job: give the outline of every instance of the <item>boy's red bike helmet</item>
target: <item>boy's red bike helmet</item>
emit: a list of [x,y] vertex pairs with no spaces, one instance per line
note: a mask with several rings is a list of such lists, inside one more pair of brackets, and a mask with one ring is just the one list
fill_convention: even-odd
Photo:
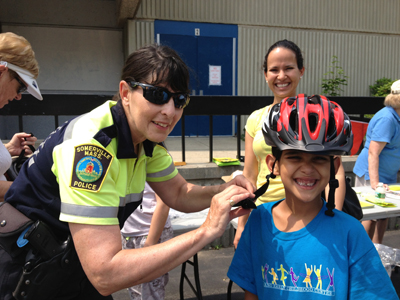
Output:
[[315,95],[308,97],[304,94],[299,94],[298,96],[286,98],[280,103],[273,106],[268,116],[265,118],[263,126],[263,133],[265,141],[268,145],[278,147],[281,151],[291,149],[318,154],[333,155],[342,155],[350,153],[353,142],[353,137],[350,120],[339,105],[323,96]]

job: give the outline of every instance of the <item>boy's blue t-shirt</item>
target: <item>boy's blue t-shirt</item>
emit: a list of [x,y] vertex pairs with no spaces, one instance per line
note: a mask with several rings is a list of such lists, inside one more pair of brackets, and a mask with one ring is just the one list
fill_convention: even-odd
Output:
[[325,216],[326,206],[324,205],[318,215],[304,228],[295,232],[281,232],[275,227],[270,209],[279,202],[262,204],[253,210],[246,225],[228,272],[228,277],[242,288],[258,296],[259,299],[392,299],[398,299],[390,279],[380,259],[379,255],[360,222],[354,218],[338,210],[334,210],[334,217]]

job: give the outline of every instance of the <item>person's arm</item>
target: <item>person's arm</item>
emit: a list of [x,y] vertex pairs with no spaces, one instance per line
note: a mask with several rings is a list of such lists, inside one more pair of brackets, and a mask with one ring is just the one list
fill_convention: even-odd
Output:
[[0,202],[4,202],[4,197],[5,195],[12,183],[12,181],[0,181]]
[[[197,229],[178,236],[163,243],[144,248],[122,250],[119,225],[89,225],[69,223],[69,227],[71,232],[75,247],[84,271],[95,288],[103,295],[109,295],[119,290],[150,281],[166,273],[181,264],[224,233],[227,225],[233,217],[237,217],[248,212],[240,208],[232,210],[228,200],[232,200],[236,203],[252,195],[248,191],[241,187],[233,185],[213,197],[208,215],[203,225]],[[162,200],[164,198],[161,192]]]
[[167,220],[170,208],[165,204],[157,194],[155,194],[155,196],[157,203],[152,218],[148,235],[144,245],[145,247],[157,244],[160,238]]
[[370,180],[371,187],[374,189],[376,188],[379,182],[379,156],[381,152],[386,145],[388,143],[384,142],[371,141],[369,146],[368,157],[368,168]]
[[[245,133],[245,162],[244,167],[243,174],[255,187],[257,182],[258,172],[258,162],[253,150],[253,143],[254,139],[249,135],[247,131]],[[240,239],[246,223],[248,219],[249,215],[248,214],[238,218],[238,224],[235,235],[233,243],[236,249]]]
[[243,299],[248,300],[258,300],[258,296],[246,290],[245,293],[245,298]]
[[159,182],[148,182],[152,189],[161,197],[165,204],[174,209],[185,213],[201,211],[202,210],[209,207],[212,197],[226,189],[228,187],[233,185],[242,187],[251,193],[249,197],[254,197],[254,187],[244,176],[240,175],[228,182],[221,185],[207,186],[200,186],[189,183],[178,173],[175,177],[167,181]]
[[[346,184],[345,180],[346,180],[344,168],[342,162],[341,156],[337,156],[339,157],[335,158],[340,160],[340,165],[335,176],[339,183],[339,187],[335,190],[335,208],[339,210],[342,210],[344,202],[346,191]],[[325,192],[326,197],[328,197],[329,193],[329,182],[326,187]]]
[[12,156],[19,156],[22,150],[25,149],[25,154],[32,154],[32,152],[29,147],[29,145],[34,146],[37,139],[36,137],[31,135],[30,133],[21,132],[13,135],[13,136],[9,142],[5,144],[5,146],[11,155]]

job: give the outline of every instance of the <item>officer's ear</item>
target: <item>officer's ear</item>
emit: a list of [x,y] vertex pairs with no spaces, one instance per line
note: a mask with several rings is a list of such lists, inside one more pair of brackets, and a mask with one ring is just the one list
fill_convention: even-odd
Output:
[[130,88],[127,82],[123,80],[121,80],[119,86],[119,92],[121,100],[123,105],[127,105],[129,103],[129,99],[128,97],[130,90]]

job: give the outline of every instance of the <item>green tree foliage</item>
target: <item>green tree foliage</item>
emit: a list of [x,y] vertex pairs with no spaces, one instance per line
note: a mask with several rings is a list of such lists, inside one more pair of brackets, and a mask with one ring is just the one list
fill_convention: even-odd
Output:
[[377,97],[385,97],[389,94],[391,89],[391,85],[393,84],[394,80],[384,77],[382,78],[377,80],[375,84],[369,86],[371,95]]
[[329,67],[331,70],[324,74],[324,77],[327,77],[322,79],[322,82],[323,94],[327,96],[340,96],[339,92],[343,91],[340,86],[347,85],[347,80],[348,76],[346,76],[342,67],[337,64],[339,64],[338,57],[336,56],[332,56],[332,62],[330,67]]

